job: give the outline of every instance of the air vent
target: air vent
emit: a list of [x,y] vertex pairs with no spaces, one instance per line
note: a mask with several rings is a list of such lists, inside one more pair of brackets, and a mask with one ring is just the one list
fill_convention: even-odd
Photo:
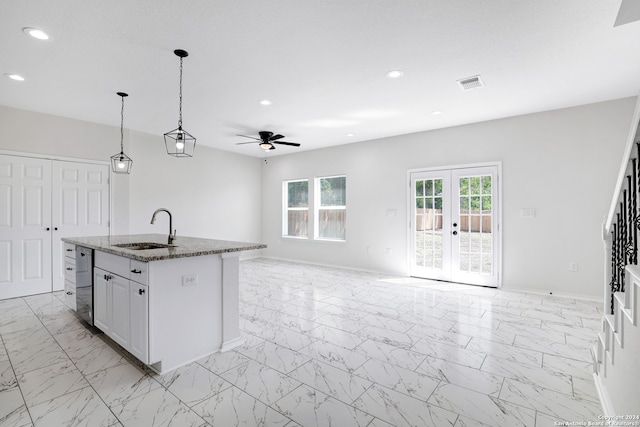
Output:
[[469,90],[485,86],[479,75],[476,76],[474,76],[462,79],[457,81],[463,90]]

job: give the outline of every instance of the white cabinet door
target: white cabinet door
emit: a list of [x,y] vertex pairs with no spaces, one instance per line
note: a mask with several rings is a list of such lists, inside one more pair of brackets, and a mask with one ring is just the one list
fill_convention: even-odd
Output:
[[62,289],[64,285],[64,243],[59,239],[63,237],[109,235],[109,169],[108,165],[91,164],[56,160],[52,162],[51,184],[52,197],[51,216],[53,239],[52,255],[53,273],[53,291]]
[[130,340],[130,322],[129,285],[129,280],[123,278],[119,276],[111,275],[109,281],[111,296],[110,303],[110,322],[109,327],[110,331],[109,336],[124,348],[128,348]]
[[0,299],[10,298],[47,292],[51,292],[51,224],[50,220],[51,200],[51,161],[16,156],[0,155]]
[[131,331],[129,352],[144,363],[149,364],[148,355],[149,333],[148,314],[148,287],[130,280],[130,331]]
[[110,330],[109,326],[110,322],[109,315],[109,303],[110,295],[108,281],[107,280],[109,273],[96,267],[94,270],[94,281],[93,286],[94,296],[93,300],[94,310],[94,325],[108,335],[110,334]]

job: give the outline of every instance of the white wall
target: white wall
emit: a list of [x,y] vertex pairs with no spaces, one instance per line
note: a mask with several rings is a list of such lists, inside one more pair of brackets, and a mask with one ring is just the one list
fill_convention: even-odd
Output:
[[[49,156],[62,157],[73,159],[109,162],[109,157],[120,150],[120,127],[115,127],[0,106],[0,128],[2,132],[0,139],[0,150],[7,150],[22,153],[31,153],[45,158]],[[128,233],[129,215],[128,197],[129,177],[125,175],[112,175],[111,191],[119,196],[113,198],[111,209],[111,233],[116,234],[124,234]],[[124,139],[126,153],[129,137],[129,132],[125,130]]]
[[[607,102],[353,144],[271,158],[263,166],[263,242],[268,245],[265,255],[279,258],[350,267],[402,275],[407,274],[407,171],[411,169],[501,161],[503,166],[503,287],[601,298],[603,277],[601,225],[609,206],[634,108],[635,97]],[[342,244],[281,238],[282,180],[316,177],[335,174],[347,174],[347,241]],[[537,217],[531,219],[519,218],[522,208],[535,208]],[[569,261],[578,261],[579,272],[568,272]],[[398,209],[397,217],[387,217],[387,209]],[[391,248],[392,256],[385,255],[386,248]],[[367,247],[374,249],[372,254],[367,253]]]
[[130,156],[134,160],[130,184],[130,233],[153,233],[168,234],[168,216],[163,213],[158,216],[155,224],[151,225],[150,220],[154,211],[159,208],[167,208],[173,213],[173,224],[178,236],[188,236],[251,242],[261,242],[260,216],[261,204],[261,178],[260,159],[236,154],[198,145],[193,158],[177,158],[167,155],[162,135],[153,135],[131,132]]
[[[196,155],[190,159],[176,159],[166,154],[162,135],[151,135],[125,129],[124,137],[125,151],[134,161],[131,175],[112,174],[112,234],[145,233],[168,233],[168,219],[160,216],[154,226],[149,224],[152,213],[159,207],[169,208],[174,216],[174,226],[182,236],[196,236],[238,241],[261,242],[261,171],[259,159],[200,146],[196,147]],[[111,155],[119,152],[120,128],[0,106],[0,128],[4,130],[0,140],[0,150],[78,159],[108,162]]]

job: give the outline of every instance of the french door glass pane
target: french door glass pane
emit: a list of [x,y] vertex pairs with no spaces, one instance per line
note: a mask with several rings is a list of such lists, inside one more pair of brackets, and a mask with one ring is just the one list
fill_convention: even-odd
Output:
[[421,267],[441,269],[443,265],[442,227],[443,223],[442,204],[442,179],[427,179],[423,180],[416,180],[415,203],[416,213],[415,226],[415,246],[416,265]]
[[460,231],[459,235],[460,247],[460,263],[459,267],[461,271],[491,274],[493,270],[492,223],[492,184],[490,175],[459,177],[459,189]]

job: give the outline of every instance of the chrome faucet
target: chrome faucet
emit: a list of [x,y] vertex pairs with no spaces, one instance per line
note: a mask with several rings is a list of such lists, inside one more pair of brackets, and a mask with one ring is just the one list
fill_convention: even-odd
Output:
[[[159,208],[154,212],[151,220],[151,224],[154,224],[156,218],[156,214],[163,211],[167,213],[169,216],[169,228],[168,243],[169,245],[173,243],[173,242],[176,238],[176,230],[174,230],[173,231],[172,222],[172,215],[168,209],[163,208]],[[173,233],[172,235],[172,229]]]

